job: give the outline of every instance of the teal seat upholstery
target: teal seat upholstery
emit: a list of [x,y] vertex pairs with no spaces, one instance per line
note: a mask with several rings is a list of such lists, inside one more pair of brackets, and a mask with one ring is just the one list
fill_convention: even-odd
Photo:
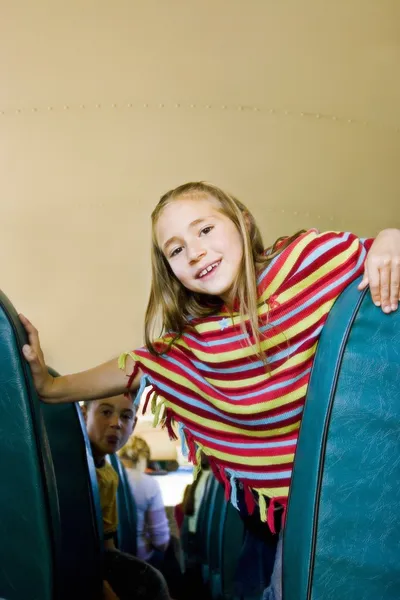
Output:
[[200,507],[198,512],[196,532],[191,534],[188,525],[188,518],[186,515],[183,521],[180,538],[182,547],[185,570],[195,569],[199,568],[201,570],[202,564],[206,562],[207,528],[208,517],[210,513],[210,496],[215,483],[215,478],[210,474],[206,482]]
[[236,570],[243,543],[245,532],[244,524],[237,509],[228,501],[224,507],[224,513],[222,521],[222,530],[220,536],[219,543],[221,582],[220,596],[225,600],[231,600],[234,596],[234,585]]
[[5,296],[0,293],[0,518],[1,525],[0,542],[0,595],[8,600],[54,600],[59,592],[55,572],[60,544],[60,518],[55,474],[39,399],[35,391],[28,366],[21,352],[22,345],[26,342],[26,337],[15,310]]
[[204,525],[200,531],[197,525],[196,536],[198,535],[200,539],[201,570],[203,582],[208,585],[210,581],[210,560],[211,550],[212,530],[215,513],[216,502],[218,489],[220,485],[216,478],[210,475],[210,486],[207,491],[207,496],[203,502],[207,502],[207,511],[204,520]]
[[220,483],[216,488],[211,521],[211,528],[208,540],[208,560],[210,576],[209,585],[212,599],[220,598],[222,594],[221,571],[221,544],[227,505],[224,496],[224,488]]
[[55,471],[61,520],[62,543],[59,555],[58,576],[60,582],[58,599],[63,600],[86,600],[92,597],[100,597],[102,585],[101,571],[102,551],[102,520],[95,467],[85,426],[80,408],[75,404],[64,404],[52,405],[43,403],[42,408]]
[[355,282],[339,297],[330,314],[320,340],[309,387],[296,455],[283,546],[283,600],[398,600],[400,596],[400,311],[387,315],[373,305],[369,292],[360,293]]
[[135,556],[137,553],[137,513],[136,504],[130,486],[125,469],[117,455],[109,455],[109,460],[112,466],[117,473],[119,478],[119,482],[117,494],[118,521],[117,542],[118,548],[122,551]]

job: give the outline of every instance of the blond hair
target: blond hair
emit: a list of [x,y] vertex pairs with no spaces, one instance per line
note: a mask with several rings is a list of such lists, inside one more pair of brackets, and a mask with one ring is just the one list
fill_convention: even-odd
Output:
[[[231,297],[237,299],[243,332],[245,332],[245,319],[249,318],[251,333],[258,349],[258,354],[264,360],[264,355],[261,349],[258,313],[257,273],[295,239],[302,231],[289,238],[279,238],[266,252],[261,234],[250,211],[236,198],[210,183],[200,182],[192,182],[180,186],[163,195],[152,214],[152,281],[150,295],[145,317],[145,345],[151,353],[157,355],[164,353],[182,334],[190,325],[191,317],[205,317],[215,314],[221,309],[223,302],[221,298],[197,293],[186,289],[172,271],[167,260],[158,244],[156,236],[156,224],[164,208],[175,200],[184,198],[193,199],[215,198],[219,205],[219,210],[233,222],[241,236],[243,245],[243,254],[240,267],[233,285]],[[155,343],[157,339],[167,332],[174,332],[170,345]]]
[[122,447],[118,453],[120,458],[130,460],[133,464],[135,466],[141,458],[145,458],[149,462],[151,454],[150,447],[144,439],[137,436],[131,436],[126,444]]

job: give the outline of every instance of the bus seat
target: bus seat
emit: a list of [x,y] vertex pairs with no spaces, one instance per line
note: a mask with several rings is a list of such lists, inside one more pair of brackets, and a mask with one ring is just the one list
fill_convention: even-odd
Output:
[[40,402],[33,385],[29,367],[22,354],[21,348],[26,341],[26,335],[15,310],[4,294],[0,293],[0,479],[1,483],[0,502],[1,535],[0,552],[0,595],[10,600],[52,600],[57,597],[55,566],[60,548],[60,519],[56,483],[51,454],[41,411]]
[[216,478],[211,475],[208,478],[212,478],[205,501],[208,505],[208,509],[205,518],[204,525],[200,531],[198,526],[196,533],[199,532],[200,542],[201,570],[203,583],[208,585],[210,578],[210,561],[211,543],[213,519],[216,505],[217,492],[220,485]]
[[240,517],[238,510],[228,501],[225,506],[222,532],[219,545],[221,578],[221,597],[225,600],[231,600],[234,596],[234,585],[236,569],[244,538],[245,530],[243,521]]
[[213,511],[211,521],[211,528],[208,540],[208,553],[209,575],[209,585],[211,596],[214,599],[220,598],[222,593],[221,580],[221,545],[224,523],[226,512],[227,503],[224,496],[224,487],[219,483],[216,490]]
[[196,532],[191,534],[188,525],[189,517],[185,516],[183,522],[180,534],[184,565],[186,570],[194,569],[201,566],[202,558],[205,545],[205,534],[204,534],[209,508],[209,497],[210,491],[213,486],[214,478],[210,472],[206,482],[201,503],[198,514]]
[[369,291],[359,293],[356,281],[345,290],[335,303],[321,336],[309,386],[296,455],[283,544],[283,595],[285,600],[351,600],[357,598],[365,600],[399,600],[400,594],[400,310],[387,315],[373,305]]
[[117,542],[118,548],[122,551],[130,554],[136,556],[137,552],[137,511],[136,504],[130,486],[125,469],[117,455],[113,454],[108,457],[111,465],[117,473],[119,478],[119,484],[117,494],[118,520]]
[[[42,403],[42,409],[54,464],[61,516],[62,546],[58,574],[60,581],[60,600],[76,599],[83,600],[101,595],[102,583],[101,574],[102,546],[102,519],[95,467],[83,417],[79,405],[70,403],[53,405]],[[51,374],[56,375],[54,371],[50,370]]]

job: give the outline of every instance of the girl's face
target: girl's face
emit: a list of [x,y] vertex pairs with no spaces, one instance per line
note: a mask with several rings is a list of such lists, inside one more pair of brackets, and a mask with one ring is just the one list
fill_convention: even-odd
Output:
[[212,196],[205,199],[182,198],[174,200],[163,209],[156,224],[156,239],[173,272],[180,282],[188,289],[194,292],[218,296],[225,302],[230,302],[229,293],[239,270],[243,254],[243,245],[241,235],[232,221],[226,216],[220,212],[218,203]]

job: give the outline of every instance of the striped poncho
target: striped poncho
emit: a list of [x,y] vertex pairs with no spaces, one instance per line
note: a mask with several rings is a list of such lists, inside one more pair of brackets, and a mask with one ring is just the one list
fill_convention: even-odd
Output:
[[[346,286],[361,274],[370,242],[362,242],[351,233],[322,233],[311,230],[299,237],[268,264],[258,278],[259,314],[262,346],[267,358],[267,368],[257,355],[257,347],[249,345],[248,338],[241,328],[239,315],[222,312],[217,315],[193,320],[192,325],[172,346],[167,353],[159,357],[151,355],[145,347],[129,353],[136,362],[135,371],[140,367],[144,374],[138,396],[142,395],[145,386],[151,386],[145,402],[151,401],[156,423],[161,413],[163,421],[172,436],[171,422],[178,422],[181,435],[189,450],[189,458],[197,465],[200,450],[207,454],[215,475],[225,486],[226,496],[237,506],[237,486],[242,487],[248,511],[252,512],[256,501],[259,505],[261,516],[273,528],[275,503],[286,507],[297,439],[311,370],[320,334],[334,301]],[[171,338],[166,335],[163,342]]]

